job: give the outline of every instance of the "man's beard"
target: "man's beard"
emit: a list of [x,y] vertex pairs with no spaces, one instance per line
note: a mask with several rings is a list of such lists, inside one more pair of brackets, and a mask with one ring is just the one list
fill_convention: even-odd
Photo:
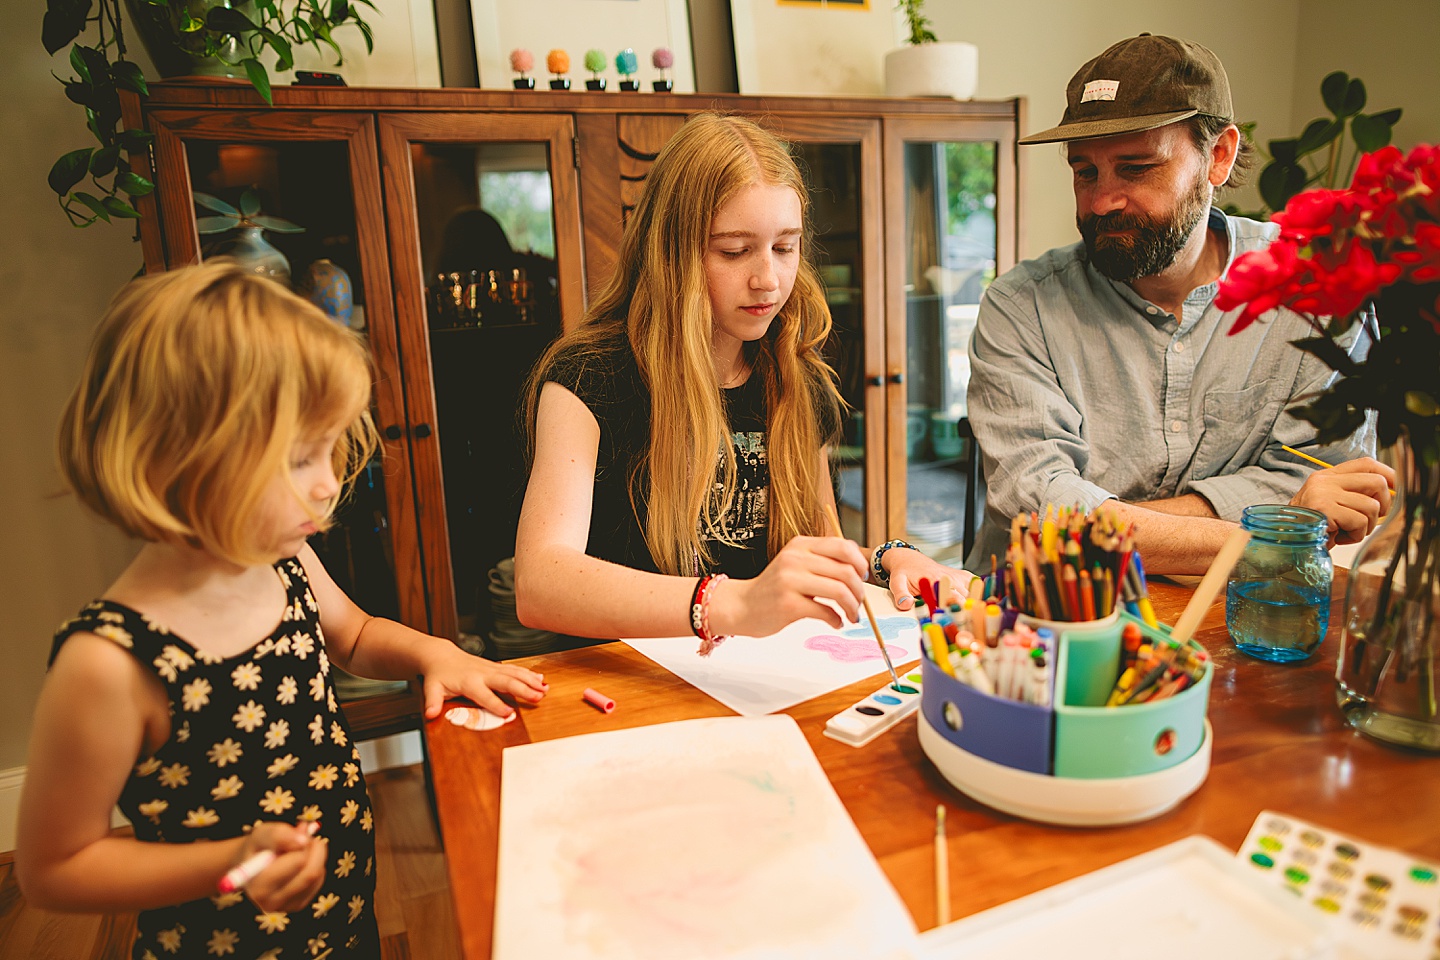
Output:
[[[1193,188],[1168,219],[1163,220],[1139,214],[1114,213],[1098,216],[1077,217],[1077,225],[1082,236],[1089,261],[1104,275],[1115,281],[1126,282],[1158,274],[1173,264],[1196,227],[1207,216],[1211,198],[1206,177],[1197,176]],[[1103,230],[1134,230],[1133,236],[1111,235],[1100,236]]]

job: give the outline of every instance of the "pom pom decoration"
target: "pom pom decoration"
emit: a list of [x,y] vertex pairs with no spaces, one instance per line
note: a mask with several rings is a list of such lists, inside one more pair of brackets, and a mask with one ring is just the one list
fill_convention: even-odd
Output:
[[615,64],[617,72],[623,77],[630,77],[638,71],[638,58],[633,48],[625,48],[616,55]]
[[607,58],[603,51],[596,49],[590,49],[585,53],[583,63],[586,69],[597,75],[606,68],[607,62]]
[[560,49],[553,49],[548,52],[546,60],[547,68],[552,74],[561,75],[568,73],[571,68],[570,58],[567,51]]
[[661,46],[655,49],[652,53],[651,61],[653,66],[657,69],[664,70],[671,68],[674,62],[674,57],[672,52],[669,48]]
[[531,71],[534,66],[534,57],[530,51],[522,48],[518,48],[510,52],[509,59],[511,69],[515,72],[523,75]]

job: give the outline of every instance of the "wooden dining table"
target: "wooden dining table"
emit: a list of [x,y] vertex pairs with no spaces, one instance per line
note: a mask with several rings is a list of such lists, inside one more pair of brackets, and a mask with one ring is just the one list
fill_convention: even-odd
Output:
[[[863,748],[851,747],[821,734],[826,721],[884,683],[882,674],[786,709],[799,726],[871,851],[922,931],[936,925],[933,837],[937,802],[947,805],[951,919],[961,918],[1188,836],[1202,834],[1237,850],[1261,810],[1273,810],[1370,842],[1440,861],[1440,756],[1410,752],[1367,739],[1347,727],[1337,706],[1334,679],[1344,584],[1342,573],[1334,586],[1329,633],[1317,654],[1298,664],[1260,662],[1236,651],[1225,629],[1223,595],[1210,606],[1195,637],[1211,654],[1215,668],[1209,704],[1213,746],[1209,776],[1196,792],[1173,809],[1146,822],[1114,827],[1065,827],[1032,822],[987,808],[950,786],[921,750],[913,715]],[[616,642],[512,661],[544,674],[550,686],[546,699],[496,731],[474,732],[437,718],[425,728],[435,800],[464,954],[470,960],[490,958],[494,917],[502,751],[509,746],[691,718],[730,716],[734,712],[623,643]],[[1192,593],[1191,587],[1152,579],[1150,593],[1159,620],[1174,624]],[[618,705],[605,715],[581,698],[586,687],[600,690]]]

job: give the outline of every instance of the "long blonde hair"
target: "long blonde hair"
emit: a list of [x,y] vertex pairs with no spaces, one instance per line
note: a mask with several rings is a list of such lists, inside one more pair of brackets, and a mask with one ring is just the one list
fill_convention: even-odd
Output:
[[[651,399],[649,447],[630,475],[631,506],[645,517],[644,533],[651,556],[661,572],[684,575],[711,559],[705,539],[734,542],[725,522],[735,496],[736,462],[721,390],[713,366],[712,331],[714,321],[704,265],[711,223],[718,210],[742,189],[753,184],[789,186],[800,199],[803,229],[802,256],[793,290],[763,338],[745,347],[752,374],[763,381],[767,404],[767,452],[770,472],[768,546],[771,557],[796,535],[822,533],[827,527],[818,494],[822,479],[820,422],[839,422],[832,413],[840,402],[834,373],[818,352],[831,330],[831,316],[811,260],[808,189],[785,144],[749,119],[702,112],[690,118],[659,153],[623,236],[617,266],[579,328],[552,345],[531,375],[525,408],[532,449],[539,392],[558,353],[577,349],[598,354],[619,341],[629,345]],[[713,496],[717,455],[723,494]]]
[[[254,515],[269,483],[283,470],[294,443],[340,430],[333,466],[346,487],[376,450],[377,437],[367,409],[373,377],[369,352],[360,338],[279,285],[223,259],[135,280],[116,294],[98,328],[80,380],[63,413],[58,444],[61,473],[86,506],[131,535],[152,542],[185,543],[240,564],[267,562],[254,538]],[[323,527],[330,511],[314,520]]]

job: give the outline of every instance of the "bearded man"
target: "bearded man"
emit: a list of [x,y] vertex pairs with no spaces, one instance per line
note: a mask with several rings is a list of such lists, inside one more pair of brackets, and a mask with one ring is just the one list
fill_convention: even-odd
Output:
[[[1225,69],[1211,51],[1193,42],[1145,34],[1117,43],[1079,69],[1067,86],[1067,107],[1061,125],[1019,140],[1020,144],[1062,142],[1072,173],[1081,242],[1021,263],[989,285],[970,347],[969,417],[982,452],[987,484],[986,518],[967,567],[988,570],[990,554],[1003,555],[1012,516],[1053,505],[1092,509],[1107,501],[1136,528],[1136,543],[1151,573],[1203,573],[1247,505],[1286,502],[1320,511],[1328,518],[1332,543],[1359,541],[1388,509],[1393,471],[1373,459],[1373,423],[1341,443],[1313,448],[1316,429],[1293,415],[1292,408],[1330,383],[1336,374],[1289,342],[1312,333],[1305,319],[1284,309],[1271,312],[1236,336],[1227,335],[1238,311],[1227,314],[1213,305],[1219,281],[1236,255],[1268,244],[1278,227],[1225,215],[1211,206],[1216,189],[1241,180],[1253,150],[1238,134]],[[1335,467],[1320,471],[1280,447],[1303,447]],[[1361,333],[1347,345],[1357,360],[1369,345]]]

